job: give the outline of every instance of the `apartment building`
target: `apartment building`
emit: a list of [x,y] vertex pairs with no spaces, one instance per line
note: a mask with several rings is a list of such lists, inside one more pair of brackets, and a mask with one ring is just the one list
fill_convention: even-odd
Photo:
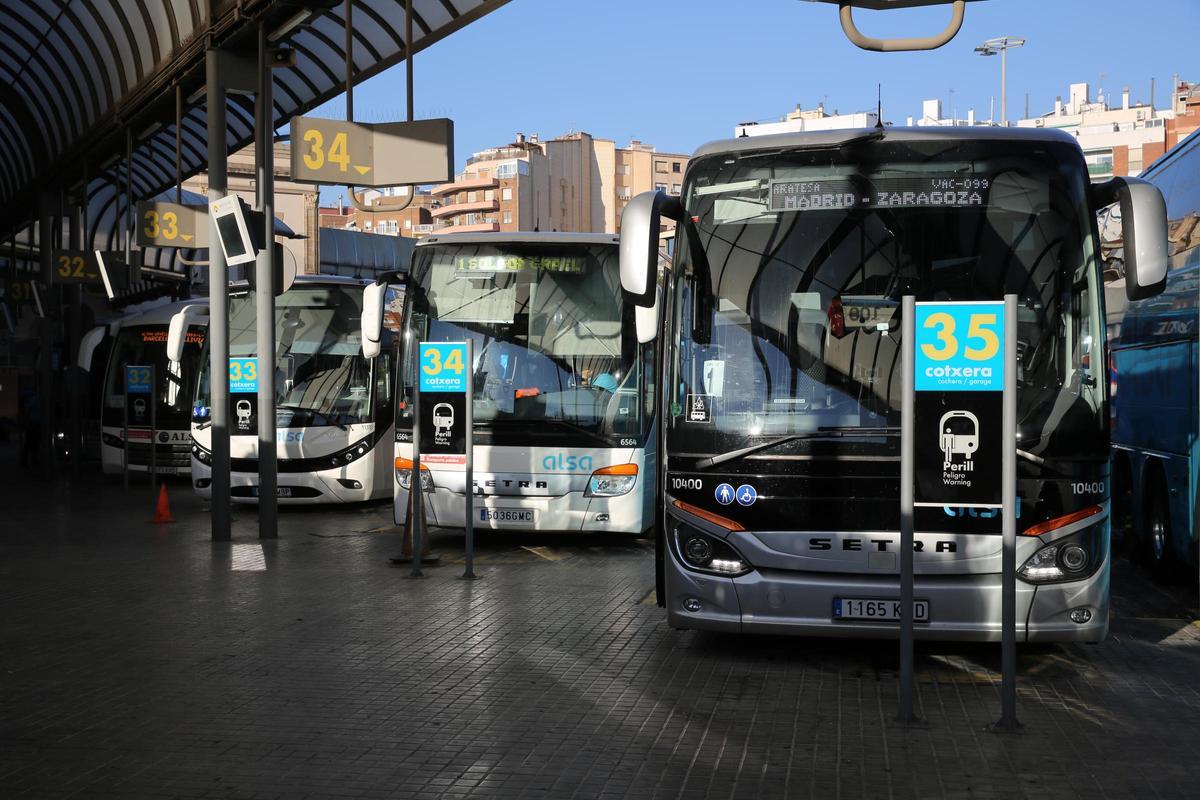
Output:
[[549,140],[518,134],[512,143],[475,153],[454,181],[431,189],[431,194],[441,205],[430,212],[436,229],[442,232],[501,231],[531,231],[618,232],[621,211],[635,194],[657,188],[669,193],[679,194],[687,161],[686,155],[658,152],[654,147],[635,140],[626,148],[617,147],[613,140],[598,138],[584,132],[574,132]]
[[874,112],[859,112],[843,115],[836,110],[831,114],[827,113],[822,102],[814,109],[804,110],[799,104],[778,121],[768,122],[742,122],[735,126],[734,133],[736,137],[758,136],[785,133],[874,127],[878,121],[878,114]]

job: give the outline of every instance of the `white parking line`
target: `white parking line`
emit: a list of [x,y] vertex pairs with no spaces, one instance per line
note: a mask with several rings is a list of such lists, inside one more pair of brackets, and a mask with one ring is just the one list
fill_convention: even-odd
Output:
[[232,548],[231,571],[265,571],[267,567],[263,550],[261,544],[234,544]]

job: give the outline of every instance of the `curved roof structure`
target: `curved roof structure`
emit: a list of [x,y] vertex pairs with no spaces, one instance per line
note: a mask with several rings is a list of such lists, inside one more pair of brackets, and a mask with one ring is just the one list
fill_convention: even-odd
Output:
[[[135,200],[149,198],[176,184],[176,86],[184,102],[179,132],[181,177],[189,177],[206,166],[205,50],[208,45],[254,54],[255,28],[260,19],[278,43],[295,49],[295,65],[273,69],[275,129],[344,91],[346,2],[339,0],[4,0],[0,5],[0,238],[31,222],[39,193],[65,191],[77,198],[86,173],[88,198],[123,187],[126,135],[132,135],[132,190]],[[352,0],[354,79],[356,83],[404,60],[409,50],[404,40],[404,3],[397,0]],[[414,0],[414,53],[504,4],[508,0]],[[230,152],[251,143],[254,132],[253,97],[231,93],[228,98],[226,144]]]

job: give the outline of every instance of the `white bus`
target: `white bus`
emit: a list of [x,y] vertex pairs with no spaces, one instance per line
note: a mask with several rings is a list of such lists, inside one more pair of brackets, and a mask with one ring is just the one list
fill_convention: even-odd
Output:
[[[633,307],[623,301],[619,283],[618,237],[611,234],[536,233],[464,234],[426,236],[415,249],[404,309],[405,330],[396,413],[395,518],[398,524],[406,520],[412,471],[412,337],[420,341],[473,341],[475,527],[483,529],[627,533],[641,535],[653,526],[653,495],[655,484],[655,350],[636,341]],[[429,525],[463,527],[466,485],[463,466],[422,463]]]
[[[359,340],[363,290],[372,280],[323,275],[297,277],[295,284],[275,299],[275,372],[279,502],[297,504],[360,502],[385,498],[391,495],[394,347],[388,345],[375,359],[363,357]],[[257,400],[253,393],[234,393],[230,396],[231,498],[236,502],[258,502]],[[201,359],[192,417],[191,471],[193,486],[202,497],[211,497],[211,427],[208,350]],[[245,284],[231,286],[229,306],[229,349],[232,373],[235,360],[256,355],[255,297]],[[390,314],[386,324],[398,330],[398,318]],[[390,300],[398,308],[400,295],[393,290]]]
[[120,474],[122,470],[125,426],[124,365],[151,365],[155,371],[154,400],[157,404],[153,445],[151,439],[151,409],[147,398],[135,398],[130,401],[129,417],[128,467],[131,472],[149,472],[151,447],[156,447],[155,462],[157,474],[186,476],[190,471],[191,436],[190,431],[191,403],[205,340],[207,322],[203,318],[193,321],[185,336],[180,361],[171,361],[167,354],[168,327],[171,319],[185,305],[199,305],[207,301],[168,304],[123,318],[91,330],[82,338],[79,365],[90,372],[94,363],[93,355],[105,339],[112,337],[103,377],[101,405],[100,456],[104,474]]

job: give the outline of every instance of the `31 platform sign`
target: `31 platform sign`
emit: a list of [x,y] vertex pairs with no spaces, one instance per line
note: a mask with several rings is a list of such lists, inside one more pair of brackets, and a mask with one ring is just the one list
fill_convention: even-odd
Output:
[[1005,303],[987,302],[917,303],[915,307],[914,412],[914,505],[919,506],[965,506],[1000,508],[1002,504],[1003,416]]

